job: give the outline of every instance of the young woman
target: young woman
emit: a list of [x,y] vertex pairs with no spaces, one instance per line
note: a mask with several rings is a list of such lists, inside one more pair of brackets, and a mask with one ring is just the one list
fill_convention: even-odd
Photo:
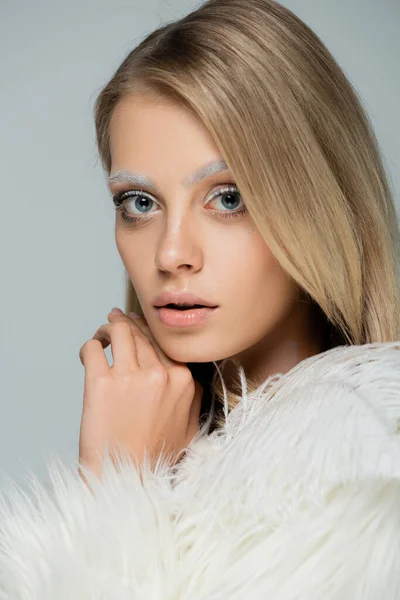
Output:
[[[128,277],[126,312],[115,311],[79,352],[86,373],[79,448],[79,469],[54,464],[50,492],[35,481],[36,506],[18,492],[1,509],[0,599],[236,600],[273,598],[277,600],[394,600],[400,598],[400,348],[399,229],[395,207],[376,138],[356,92],[320,39],[292,12],[271,0],[210,0],[184,18],[156,29],[128,55],[96,99],[95,118],[99,151],[116,211],[116,243]],[[111,344],[113,364],[109,366],[103,349]]]

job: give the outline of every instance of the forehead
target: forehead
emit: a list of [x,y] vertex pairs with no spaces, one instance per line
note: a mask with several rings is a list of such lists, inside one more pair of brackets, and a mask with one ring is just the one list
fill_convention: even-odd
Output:
[[155,188],[155,182],[150,180],[150,170],[156,179],[168,173],[183,177],[182,183],[186,188],[214,174],[228,170],[227,164],[205,127],[186,109],[171,102],[138,97],[130,97],[123,100],[116,106],[110,125],[110,147],[112,163],[109,183],[127,182]]
[[121,126],[126,127],[126,126],[135,127],[139,132],[150,124],[155,123],[158,127],[162,126],[166,128],[180,126],[184,127],[191,126],[206,131],[199,118],[185,106],[166,98],[155,98],[149,95],[137,94],[133,94],[124,97],[118,101],[113,110],[110,121],[110,132]]

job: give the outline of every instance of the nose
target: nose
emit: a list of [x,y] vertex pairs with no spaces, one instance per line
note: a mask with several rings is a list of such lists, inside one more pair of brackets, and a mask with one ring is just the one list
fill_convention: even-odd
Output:
[[191,217],[186,214],[177,219],[167,219],[158,244],[155,259],[156,266],[162,272],[176,275],[185,274],[192,271],[195,272],[201,269],[203,264],[203,254],[199,232],[196,233],[196,224]]

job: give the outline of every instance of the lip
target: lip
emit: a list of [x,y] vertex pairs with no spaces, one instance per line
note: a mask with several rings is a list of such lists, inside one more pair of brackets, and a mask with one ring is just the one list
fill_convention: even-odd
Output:
[[205,323],[212,315],[216,311],[218,307],[207,307],[190,309],[181,311],[182,310],[163,307],[159,308],[155,307],[156,312],[158,317],[163,324],[170,327],[186,328]]
[[206,300],[188,291],[174,292],[165,291],[154,299],[153,306],[158,309],[163,307],[168,304],[173,304],[182,305],[186,304],[190,305],[199,304],[206,307],[213,308],[217,308],[217,303]]

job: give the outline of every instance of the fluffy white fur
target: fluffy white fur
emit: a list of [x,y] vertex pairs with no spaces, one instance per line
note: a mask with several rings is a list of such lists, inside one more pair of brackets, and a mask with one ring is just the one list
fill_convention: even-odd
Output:
[[161,460],[154,473],[145,462],[141,480],[138,472],[126,458],[116,468],[106,456],[102,481],[91,478],[92,494],[77,474],[77,468],[57,459],[49,466],[52,484],[48,490],[33,476],[30,497],[16,487],[3,493],[0,509],[0,600],[396,600],[400,599],[400,342],[339,347],[303,361],[286,374],[269,378],[254,392],[248,395],[244,384],[242,400],[229,414],[225,428],[195,438],[177,468],[170,468]]

